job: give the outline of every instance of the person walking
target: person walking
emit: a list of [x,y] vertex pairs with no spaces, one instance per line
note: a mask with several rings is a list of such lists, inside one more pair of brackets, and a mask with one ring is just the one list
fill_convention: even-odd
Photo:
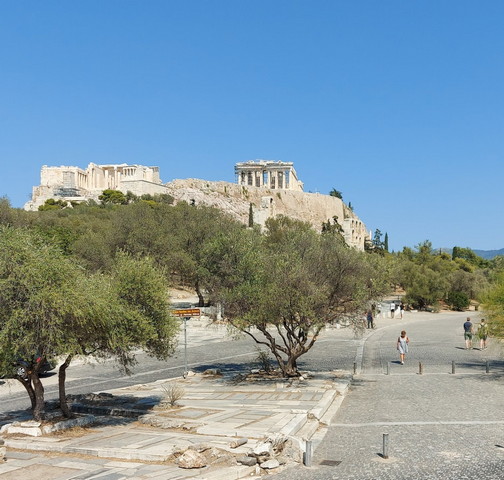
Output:
[[403,330],[398,338],[397,343],[397,350],[399,351],[400,357],[400,361],[401,365],[404,365],[405,355],[407,352],[408,354],[408,349],[409,339],[406,333],[407,332]]
[[396,306],[394,302],[391,302],[390,307],[391,318],[395,318],[394,317]]
[[471,349],[473,348],[472,339],[474,331],[472,322],[470,321],[470,317],[467,317],[466,321],[463,325],[464,330],[465,348],[467,349]]
[[487,347],[488,329],[488,325],[485,321],[485,319],[482,319],[479,326],[478,331],[478,336],[480,340],[480,350],[486,349]]
[[367,328],[370,329],[374,328],[374,320],[372,310],[368,310],[366,315],[367,323]]

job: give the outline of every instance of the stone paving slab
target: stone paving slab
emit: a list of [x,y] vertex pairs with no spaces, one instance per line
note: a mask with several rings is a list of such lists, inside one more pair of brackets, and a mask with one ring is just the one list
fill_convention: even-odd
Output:
[[[185,379],[166,380],[107,391],[115,396],[162,400],[166,386],[175,382],[186,390],[178,409],[155,410],[164,417],[193,423],[198,426],[189,431],[158,428],[141,424],[133,418],[127,419],[121,425],[100,426],[79,437],[61,434],[41,437],[16,436],[6,438],[7,462],[0,466],[0,480],[27,478],[48,479],[110,480],[117,479],[207,479],[242,478],[256,472],[255,468],[240,465],[214,467],[192,470],[185,470],[166,462],[174,452],[186,447],[204,443],[234,454],[246,455],[261,439],[278,433],[296,439],[301,446],[319,427],[318,421],[336,398],[344,394],[349,381],[329,373],[305,380],[285,383],[281,381],[258,381],[235,384],[225,377],[191,376]],[[230,449],[230,443],[238,437],[248,437],[248,443],[235,449]],[[309,420],[316,423],[316,429],[303,429]],[[40,470],[41,474],[33,475],[34,469]],[[304,437],[295,437],[299,431]]]

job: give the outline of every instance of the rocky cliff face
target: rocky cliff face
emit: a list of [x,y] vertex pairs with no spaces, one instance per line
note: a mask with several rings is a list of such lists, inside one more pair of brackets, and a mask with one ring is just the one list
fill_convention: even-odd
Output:
[[310,223],[319,232],[323,222],[332,221],[335,216],[342,227],[345,240],[351,246],[363,250],[365,240],[368,236],[365,225],[339,198],[329,196],[316,193],[307,193],[299,191],[277,190],[255,187],[245,187],[235,184],[221,181],[213,182],[197,179],[173,180],[165,185],[168,193],[174,197],[176,201],[193,202],[197,205],[204,205],[216,207],[228,213],[243,223],[247,224],[249,220],[250,205],[252,205],[254,224],[263,225],[268,218],[279,215],[283,215]]

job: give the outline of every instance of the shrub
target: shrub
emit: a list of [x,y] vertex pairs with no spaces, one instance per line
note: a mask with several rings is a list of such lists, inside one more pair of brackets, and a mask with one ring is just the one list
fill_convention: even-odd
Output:
[[164,389],[165,396],[162,402],[162,406],[168,405],[172,407],[176,406],[178,401],[185,395],[185,389],[177,384],[176,382],[169,382],[169,385],[162,385],[163,391]]
[[256,360],[259,364],[261,369],[265,371],[266,373],[270,373],[273,369],[272,360],[267,351],[262,350],[258,349]]
[[469,307],[470,301],[468,295],[462,292],[451,291],[447,296],[447,303],[455,310],[459,311],[463,311]]

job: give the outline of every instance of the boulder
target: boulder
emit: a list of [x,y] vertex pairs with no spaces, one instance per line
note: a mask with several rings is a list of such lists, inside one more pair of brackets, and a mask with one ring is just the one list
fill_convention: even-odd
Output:
[[272,444],[269,442],[260,442],[254,447],[252,451],[255,456],[268,456],[272,455]]
[[195,450],[188,449],[177,459],[177,463],[180,468],[188,469],[199,468],[205,467],[207,465],[207,461],[204,455],[195,451]]
[[280,465],[279,461],[277,459],[273,458],[274,459],[270,459],[260,464],[260,467],[264,469],[271,469],[278,468]]
[[257,464],[257,460],[256,457],[247,456],[237,457],[237,462],[243,465],[249,466],[253,466]]

